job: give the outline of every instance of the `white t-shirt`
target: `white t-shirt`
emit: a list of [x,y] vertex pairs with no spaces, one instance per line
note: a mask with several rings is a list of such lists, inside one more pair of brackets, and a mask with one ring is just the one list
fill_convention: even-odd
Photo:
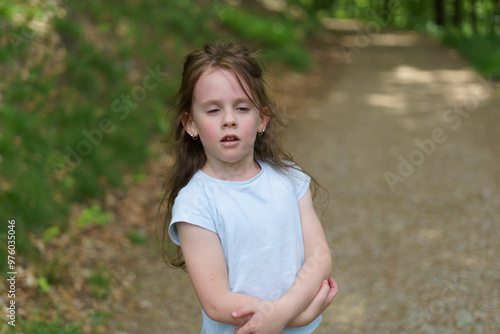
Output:
[[[229,181],[212,178],[201,171],[197,172],[186,186],[179,192],[172,210],[172,218],[169,228],[169,235],[176,244],[180,245],[175,222],[186,222],[209,230],[217,234],[221,242],[227,265],[230,291],[253,296],[270,301],[279,299],[292,285],[304,262],[304,250],[301,225],[297,202],[304,196],[309,187],[310,179],[306,174],[291,168],[281,171],[268,164],[259,162],[262,168],[258,175],[247,181]],[[202,334],[232,334],[235,327],[227,324],[215,322],[203,312]],[[298,328],[286,328],[283,333],[312,333],[322,320],[320,316],[307,326]]]

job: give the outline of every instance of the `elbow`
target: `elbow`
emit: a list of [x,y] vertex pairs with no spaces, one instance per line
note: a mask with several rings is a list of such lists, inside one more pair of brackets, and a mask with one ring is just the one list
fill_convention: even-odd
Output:
[[333,266],[331,254],[328,258],[328,259],[324,265],[325,275],[325,277],[327,280],[332,276]]
[[333,265],[332,262],[332,258],[329,249],[325,249],[320,247],[318,247],[305,261],[303,269],[307,272],[311,273],[314,272],[321,276],[322,278],[327,280],[331,277]]
[[333,268],[332,257],[329,248],[324,249],[320,248],[322,250],[315,252],[313,258],[318,265],[320,269],[321,274],[325,277],[324,278],[328,280],[331,277]]
[[217,304],[218,303],[204,303],[202,306],[203,309],[206,315],[212,320],[217,322],[221,322],[221,313],[220,309]]
[[206,315],[212,320],[218,322],[226,323],[230,322],[230,318],[229,311],[226,306],[224,302],[224,298],[218,298],[217,300],[213,300],[206,302],[201,305]]
[[217,322],[222,323],[233,325],[237,327],[241,327],[249,320],[249,316],[238,317],[238,318],[233,317],[231,313],[236,310],[228,306],[232,304],[228,302],[227,295],[221,294],[217,300],[213,300],[202,304],[202,308],[206,315],[212,320]]

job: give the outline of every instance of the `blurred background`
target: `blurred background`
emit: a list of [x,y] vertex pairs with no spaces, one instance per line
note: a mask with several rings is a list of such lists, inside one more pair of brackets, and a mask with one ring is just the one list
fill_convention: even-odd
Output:
[[[261,0],[257,1],[219,0],[134,1],[96,0],[0,0],[0,208],[2,223],[0,236],[0,269],[8,273],[7,251],[8,221],[15,220],[17,286],[16,297],[16,328],[0,323],[1,333],[111,333],[108,323],[114,318],[109,305],[122,302],[136,287],[136,278],[116,268],[127,267],[130,261],[143,261],[136,254],[149,254],[153,260],[143,266],[162,266],[155,234],[156,212],[162,193],[158,180],[159,164],[164,157],[160,141],[167,128],[166,111],[172,106],[180,77],[183,56],[213,39],[225,37],[262,51],[262,62],[272,69],[266,78],[291,114],[300,103],[321,98],[322,92],[336,81],[330,74],[339,72],[365,45],[361,38],[386,30],[427,35],[454,50],[488,82],[500,80],[500,0]],[[2,279],[0,300],[5,314],[8,301],[6,281]],[[351,35],[351,43],[345,43],[344,35]]]

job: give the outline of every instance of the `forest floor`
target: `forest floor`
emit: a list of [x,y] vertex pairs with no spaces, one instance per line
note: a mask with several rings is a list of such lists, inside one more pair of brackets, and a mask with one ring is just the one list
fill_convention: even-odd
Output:
[[[268,81],[278,102],[290,117],[290,124],[282,133],[285,144],[297,162],[317,178],[330,194],[329,205],[321,216],[333,256],[334,273],[340,292],[324,315],[318,334],[345,333],[500,333],[500,177],[500,98],[493,85],[470,69],[459,56],[430,37],[413,32],[390,31],[362,36],[353,32],[332,31],[315,37],[310,46],[319,66],[307,73],[296,73],[277,67],[269,69]],[[108,194],[105,207],[114,213],[109,225],[85,228],[77,237],[57,238],[47,247],[39,246],[46,260],[57,258],[63,249],[67,255],[59,263],[61,287],[54,286],[47,296],[37,295],[48,311],[52,306],[67,319],[79,319],[84,311],[102,333],[151,333],[176,334],[199,333],[201,322],[200,308],[186,272],[169,268],[162,260],[155,227],[161,232],[161,222],[156,217],[161,189],[158,178],[162,161],[151,161],[148,180]],[[86,280],[97,275],[87,268],[102,267],[102,275],[112,283],[108,296],[94,305],[86,296],[100,284],[89,285]],[[27,263],[21,288],[33,292],[36,285],[29,269],[36,264]],[[131,243],[130,234],[147,235],[147,242]],[[19,310],[19,316],[26,317],[30,297]]]
[[[500,99],[493,86],[469,68],[456,52],[441,45],[433,38],[413,32],[388,32],[361,36],[343,31],[327,33],[317,37],[312,49],[320,65],[310,74],[297,74],[275,69],[268,80],[278,100],[292,119],[283,133],[284,142],[296,161],[316,177],[328,190],[331,202],[322,217],[334,260],[334,275],[341,291],[324,315],[324,319],[317,333],[495,333],[500,331],[500,185]],[[200,327],[200,309],[187,275],[180,270],[170,269],[161,261],[157,244],[135,246],[122,256],[137,285],[112,312],[116,315],[107,325],[117,333],[197,333]]]

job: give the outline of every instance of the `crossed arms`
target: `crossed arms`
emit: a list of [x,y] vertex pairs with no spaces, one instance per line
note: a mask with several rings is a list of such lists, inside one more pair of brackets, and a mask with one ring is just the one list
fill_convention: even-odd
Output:
[[225,259],[220,241],[216,234],[201,227],[186,223],[178,223],[177,228],[188,273],[200,303],[207,315],[212,319],[219,322],[230,324],[240,328],[234,332],[239,334],[254,333],[281,333],[285,327],[299,327],[307,325],[326,309],[338,291],[336,283],[330,276],[332,269],[332,259],[323,229],[314,209],[310,189],[298,203],[304,244],[305,261],[292,286],[282,297],[275,301],[265,301],[252,296],[231,292],[229,288],[228,277]]

